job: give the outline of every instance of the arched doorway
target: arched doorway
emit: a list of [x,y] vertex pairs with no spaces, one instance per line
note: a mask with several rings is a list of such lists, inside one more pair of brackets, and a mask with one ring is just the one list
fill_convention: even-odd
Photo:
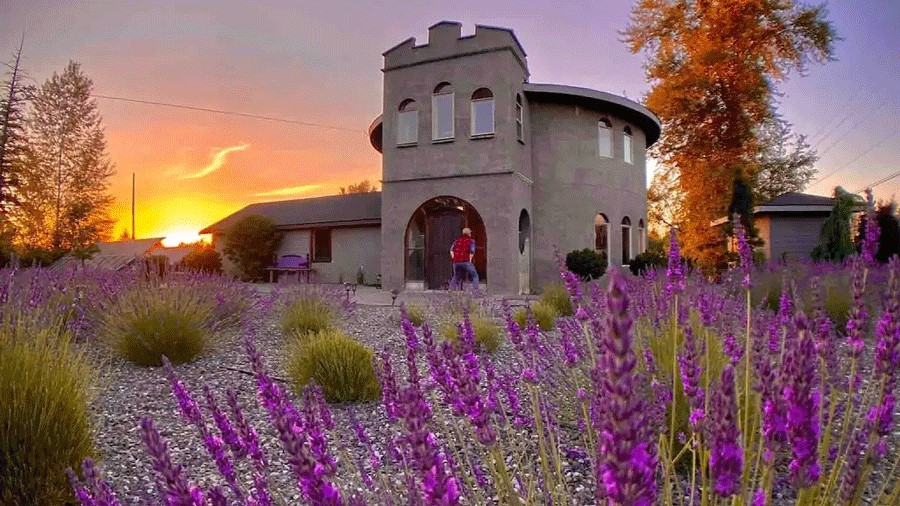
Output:
[[518,230],[519,239],[518,241],[519,249],[518,268],[519,280],[519,294],[530,294],[531,247],[530,243],[531,239],[531,228],[530,217],[528,211],[524,209],[520,212]]
[[452,261],[449,253],[453,243],[461,234],[463,228],[471,228],[476,247],[473,262],[482,282],[486,281],[487,238],[483,220],[473,206],[464,200],[449,195],[431,199],[422,204],[412,215],[406,228],[405,241],[405,279],[408,285],[413,284],[429,289],[440,289],[447,286],[452,275]]

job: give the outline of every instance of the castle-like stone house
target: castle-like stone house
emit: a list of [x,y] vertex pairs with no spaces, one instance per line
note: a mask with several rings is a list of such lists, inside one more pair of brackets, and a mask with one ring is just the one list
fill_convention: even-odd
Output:
[[383,113],[369,126],[371,145],[383,155],[382,192],[251,205],[203,231],[215,236],[246,214],[268,214],[286,234],[281,254],[310,254],[322,281],[352,280],[361,266],[369,281],[379,272],[385,289],[438,289],[446,285],[451,275],[450,246],[463,227],[471,228],[478,247],[473,261],[489,293],[531,292],[559,279],[554,253],[592,247],[605,253],[612,265],[623,265],[646,248],[646,149],[660,137],[660,124],[656,116],[640,104],[616,95],[578,87],[530,83],[526,53],[511,29],[477,26],[473,35],[462,36],[460,23],[443,21],[429,28],[427,43],[417,45],[413,37],[384,52]]

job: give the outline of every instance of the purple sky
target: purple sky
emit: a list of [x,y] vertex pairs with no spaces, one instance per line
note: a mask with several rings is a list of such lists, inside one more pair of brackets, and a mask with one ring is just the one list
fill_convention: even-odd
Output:
[[[358,131],[331,130],[99,99],[113,160],[119,168],[112,189],[119,200],[118,215],[127,214],[131,171],[138,173],[139,235],[193,231],[252,201],[324,194],[355,180],[380,177],[380,157],[367,143],[364,130],[381,109],[381,52],[412,35],[424,42],[428,26],[442,19],[462,21],[464,34],[473,32],[475,23],[511,27],[527,50],[532,82],[553,82],[590,87],[638,99],[648,90],[641,66],[643,55],[629,55],[618,33],[627,25],[631,1],[452,1],[444,8],[427,1],[300,0],[288,2],[180,1],[76,2],[35,0],[0,0],[0,54],[11,54],[25,28],[24,66],[34,81],[41,82],[71,59],[79,60],[101,94],[230,110],[332,125]],[[839,183],[852,192],[900,169],[900,3],[895,0],[833,1],[829,14],[843,40],[837,43],[837,62],[811,66],[807,77],[792,76],[782,87],[781,110],[798,132],[807,134],[820,153],[819,175],[839,171],[807,191],[826,194]],[[886,198],[900,192],[900,177],[878,186],[875,195]]]

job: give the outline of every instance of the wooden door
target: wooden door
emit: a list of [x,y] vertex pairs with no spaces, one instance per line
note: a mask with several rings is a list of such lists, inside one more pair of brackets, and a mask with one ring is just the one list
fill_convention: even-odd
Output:
[[450,255],[450,250],[454,241],[460,236],[465,223],[465,213],[454,208],[449,208],[427,214],[426,255],[425,280],[427,289],[439,289],[448,283],[452,275],[452,261]]

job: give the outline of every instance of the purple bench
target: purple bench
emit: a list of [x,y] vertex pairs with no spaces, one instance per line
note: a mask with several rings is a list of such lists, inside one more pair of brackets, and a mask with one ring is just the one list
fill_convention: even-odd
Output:
[[275,272],[297,273],[298,282],[301,276],[305,276],[307,283],[310,283],[311,275],[316,273],[314,268],[312,270],[308,255],[283,255],[278,260],[275,266],[266,269],[270,272],[270,283],[275,282]]

